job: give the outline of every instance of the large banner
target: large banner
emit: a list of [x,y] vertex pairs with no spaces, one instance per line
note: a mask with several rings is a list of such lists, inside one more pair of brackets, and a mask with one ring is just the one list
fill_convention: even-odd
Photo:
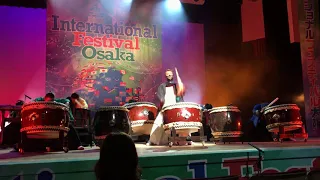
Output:
[[143,16],[132,7],[128,0],[110,0],[106,1],[94,0],[53,0],[48,1],[47,12],[47,35],[46,92],[53,91],[57,97],[68,97],[74,92],[78,93],[87,100],[90,107],[105,105],[121,105],[138,95],[145,101],[153,102],[156,100],[155,95],[158,86],[161,82],[162,57],[161,25],[158,20],[161,18]]
[[320,51],[318,47],[319,47],[319,7],[318,1],[314,0],[299,0],[299,28],[300,32],[301,54],[303,73],[304,93],[305,99],[306,121],[307,128],[309,135],[315,137],[320,136],[320,96],[319,81],[320,75],[319,55]]

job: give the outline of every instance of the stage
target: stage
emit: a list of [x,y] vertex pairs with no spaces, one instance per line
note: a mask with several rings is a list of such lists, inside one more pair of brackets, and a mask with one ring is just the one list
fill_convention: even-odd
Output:
[[[224,176],[229,175],[240,175],[244,177],[257,171],[257,164],[259,156],[258,150],[246,143],[240,143],[222,144],[206,143],[204,147],[199,143],[195,143],[191,146],[185,147],[173,147],[147,146],[143,144],[136,144],[138,153],[140,160],[140,166],[143,171],[143,179],[149,180],[162,179],[168,179],[172,180],[177,179]],[[58,180],[65,179],[94,179],[93,168],[99,156],[99,148],[95,147],[91,148],[89,147],[82,151],[71,151],[67,153],[61,152],[39,153],[26,153],[22,155],[10,149],[4,149],[0,150],[0,179],[5,180],[20,179],[23,175],[23,180],[46,179],[54,179]],[[262,150],[261,154],[263,159],[261,168],[263,172],[289,171],[295,168],[307,168],[320,167],[320,159],[316,159],[320,156],[320,140],[310,138],[308,142],[288,142],[280,143],[276,142],[260,143],[251,143],[255,146]]]

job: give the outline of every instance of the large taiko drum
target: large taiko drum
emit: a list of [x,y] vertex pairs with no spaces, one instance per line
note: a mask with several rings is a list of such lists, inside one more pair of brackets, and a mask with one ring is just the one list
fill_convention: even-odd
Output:
[[209,110],[210,116],[209,122],[208,123],[211,129],[211,130],[213,137],[218,139],[221,138],[237,138],[241,137],[243,133],[241,130],[241,124],[242,122],[241,113],[238,107],[232,106],[224,106],[220,107],[216,107]]
[[188,102],[180,102],[175,104],[166,106],[162,109],[164,124],[164,128],[165,132],[169,134],[171,129],[174,128],[179,136],[186,137],[190,135],[190,133],[198,132],[198,131],[202,126],[201,119],[202,121],[202,109],[199,104]]
[[64,136],[66,136],[69,130],[68,126],[69,124],[69,107],[64,104],[56,102],[32,102],[27,104],[23,105],[22,110],[21,116],[22,116],[21,128],[20,132],[25,132],[27,137],[31,139],[59,139],[59,134],[62,130],[64,132]]
[[150,135],[152,127],[158,111],[158,109],[155,104],[148,102],[136,102],[132,103],[129,103],[124,105],[129,111],[129,118],[131,122],[131,126],[132,128],[133,134],[138,135]]
[[284,127],[284,131],[292,131],[301,128],[303,124],[302,119],[301,121],[300,108],[295,104],[281,104],[283,105],[279,105],[271,106],[265,109],[263,113],[266,121],[267,126],[266,127],[269,132],[272,132],[277,133],[279,130],[279,126],[283,126]]
[[129,119],[128,114],[128,109],[122,106],[107,106],[103,107],[100,107],[96,113],[95,115],[94,122],[94,136],[96,140],[104,140],[107,135],[112,132],[116,131],[120,131],[129,134],[130,131],[131,133],[131,128]]

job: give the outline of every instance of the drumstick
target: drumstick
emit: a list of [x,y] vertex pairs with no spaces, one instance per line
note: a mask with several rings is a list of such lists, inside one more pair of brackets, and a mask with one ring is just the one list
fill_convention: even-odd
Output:
[[272,105],[277,101],[278,101],[279,98],[278,97],[276,98],[270,103],[265,107],[270,107]]
[[176,73],[177,77],[178,85],[178,94],[182,95],[180,94],[185,92],[182,91],[184,90],[184,86],[178,72],[177,68],[175,68]]
[[175,68],[176,73],[178,82],[178,84],[182,84],[182,82],[178,72],[177,68]]
[[273,101],[263,108],[262,108],[260,112],[261,112],[265,111],[263,110],[269,107],[274,104],[274,103],[278,101],[279,98],[278,97],[273,100]]

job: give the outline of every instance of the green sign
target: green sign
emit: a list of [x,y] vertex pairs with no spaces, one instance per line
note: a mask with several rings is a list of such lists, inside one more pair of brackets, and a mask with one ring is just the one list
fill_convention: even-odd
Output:
[[[175,152],[159,153],[156,155],[141,156],[139,164],[142,170],[144,180],[158,180],[162,179],[169,180],[180,180],[188,178],[194,178],[215,177],[231,175],[238,175],[242,177],[250,176],[258,171],[257,163],[259,159],[258,152],[250,149],[251,150],[229,150],[216,152],[198,151],[195,155],[187,152],[183,155]],[[0,180],[53,180],[78,179],[95,180],[93,169],[98,157],[90,158],[83,159],[59,160],[52,161],[44,160],[15,163],[3,162],[0,161]],[[265,150],[262,154],[263,159],[261,167],[262,173],[282,172],[300,169],[304,169],[309,170],[313,168],[320,168],[320,153],[320,148],[289,148]]]

